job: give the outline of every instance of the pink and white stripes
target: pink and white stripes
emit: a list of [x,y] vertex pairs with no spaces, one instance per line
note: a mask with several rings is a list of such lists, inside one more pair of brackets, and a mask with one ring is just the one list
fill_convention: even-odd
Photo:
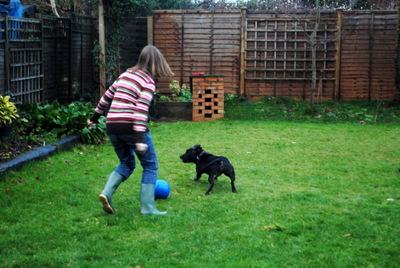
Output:
[[139,70],[133,71],[128,70],[122,74],[118,78],[102,97],[97,106],[95,112],[99,114],[104,114],[108,109],[107,120],[108,127],[113,127],[112,124],[133,124],[133,130],[141,132],[145,132],[147,129],[149,108],[155,92],[155,84],[151,76],[143,71]]

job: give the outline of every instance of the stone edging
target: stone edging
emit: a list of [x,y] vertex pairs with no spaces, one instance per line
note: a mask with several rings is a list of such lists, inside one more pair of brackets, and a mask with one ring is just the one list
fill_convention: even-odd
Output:
[[70,149],[74,146],[81,141],[79,136],[75,135],[76,136],[69,136],[61,139],[55,143],[50,145],[39,147],[23,154],[11,160],[6,162],[0,163],[0,173],[4,173],[9,170],[21,168],[25,163],[35,160],[41,159],[49,156],[54,153]]

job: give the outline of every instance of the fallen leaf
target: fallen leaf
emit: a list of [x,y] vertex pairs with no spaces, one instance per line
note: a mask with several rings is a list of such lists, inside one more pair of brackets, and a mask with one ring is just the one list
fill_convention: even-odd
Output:
[[284,229],[283,227],[278,225],[279,224],[271,224],[273,225],[269,225],[263,226],[262,225],[261,230],[272,231],[283,231]]

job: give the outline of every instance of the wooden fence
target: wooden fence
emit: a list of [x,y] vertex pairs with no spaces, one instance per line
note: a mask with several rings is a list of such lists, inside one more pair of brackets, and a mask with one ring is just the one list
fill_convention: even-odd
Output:
[[[223,11],[219,12],[199,11],[189,11],[164,11],[156,12],[153,17],[153,42],[163,53],[175,73],[175,78],[182,83],[189,84],[189,77],[194,73],[217,74],[225,76],[225,93],[235,93],[239,91],[240,73],[240,67],[241,13],[236,11]],[[161,81],[160,86],[160,91],[167,91],[167,81]]]
[[2,15],[0,19],[0,94],[11,94],[17,103],[34,103],[51,100],[67,101],[84,97],[95,91],[96,80],[94,76],[94,62],[92,53],[94,41],[93,17],[76,16],[71,18],[44,17],[40,19],[19,19]]
[[[396,98],[395,73],[395,64],[397,41],[397,13],[393,11],[348,12],[340,11],[322,13],[317,30],[315,15],[303,13],[284,14],[280,13],[251,12],[246,10],[210,11],[179,10],[181,11],[158,11],[154,14],[149,33],[150,39],[163,53],[169,62],[175,74],[175,78],[182,83],[189,83],[189,77],[195,73],[216,74],[225,76],[225,93],[242,94],[250,98],[258,98],[264,96],[290,96],[296,98],[307,98],[311,97],[312,69],[312,52],[315,47],[317,89],[313,96],[323,100],[353,100],[392,99]],[[168,92],[167,81],[160,81],[160,92]]]
[[[148,42],[147,37],[147,17],[134,17],[132,16],[124,18],[124,26],[122,30],[123,38],[122,44],[120,46],[120,51],[121,55],[120,62],[120,71],[124,71],[128,68],[134,66],[137,62],[140,53],[143,47],[147,45]],[[107,18],[108,23],[112,23],[112,18]]]
[[397,16],[396,12],[348,12],[343,15],[341,28],[342,32],[341,45],[340,70],[340,94],[343,99],[392,99],[396,96],[395,75],[396,70],[395,65],[397,41]]

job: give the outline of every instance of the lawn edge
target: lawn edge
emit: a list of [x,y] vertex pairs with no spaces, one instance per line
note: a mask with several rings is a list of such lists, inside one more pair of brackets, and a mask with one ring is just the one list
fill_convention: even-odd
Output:
[[29,162],[45,158],[55,153],[71,149],[77,144],[81,142],[80,136],[76,135],[68,136],[63,138],[52,144],[36,148],[18,156],[17,157],[6,162],[0,163],[0,174],[3,174],[10,170],[13,170],[21,168],[24,165]]

